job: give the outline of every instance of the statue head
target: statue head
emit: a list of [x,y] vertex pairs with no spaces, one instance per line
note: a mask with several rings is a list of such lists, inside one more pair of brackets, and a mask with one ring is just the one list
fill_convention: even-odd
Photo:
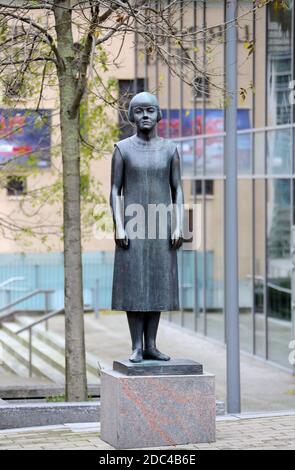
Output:
[[142,92],[135,95],[131,100],[129,106],[128,113],[128,117],[129,121],[136,124],[140,129],[148,131],[155,127],[155,126],[162,118],[162,114],[156,96],[153,95],[147,92]]

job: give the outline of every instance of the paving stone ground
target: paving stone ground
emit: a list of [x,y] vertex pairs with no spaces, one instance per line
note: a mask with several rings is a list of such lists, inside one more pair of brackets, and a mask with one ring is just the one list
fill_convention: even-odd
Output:
[[[162,449],[219,450],[250,450],[254,449],[267,450],[295,450],[295,413],[284,414],[254,415],[227,416],[217,419],[217,438],[215,443],[207,444],[200,444],[161,448]],[[99,428],[96,424],[82,423],[80,424],[71,424],[60,426],[52,426],[36,428],[30,428],[19,430],[10,430],[0,431],[0,450],[40,450],[44,449],[55,450],[59,449],[86,450],[109,450],[114,449],[99,438]]]

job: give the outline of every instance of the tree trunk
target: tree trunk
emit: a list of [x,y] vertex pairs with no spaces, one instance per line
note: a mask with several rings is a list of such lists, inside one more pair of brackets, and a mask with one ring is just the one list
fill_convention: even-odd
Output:
[[70,110],[73,103],[76,91],[76,82],[73,65],[74,55],[70,4],[69,0],[55,1],[54,13],[55,17],[55,27],[57,35],[57,46],[61,61],[58,67],[58,72],[60,99],[60,112],[61,144],[63,167],[64,255],[65,303],[66,384],[66,400],[71,401],[82,401],[87,400],[87,388],[85,355],[83,294],[82,273],[80,201],[80,154],[79,131],[79,111],[72,117]]

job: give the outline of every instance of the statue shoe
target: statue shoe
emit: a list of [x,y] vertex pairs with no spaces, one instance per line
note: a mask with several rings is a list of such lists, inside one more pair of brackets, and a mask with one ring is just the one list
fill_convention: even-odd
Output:
[[129,361],[136,363],[141,362],[143,360],[143,356],[142,349],[134,349],[132,355],[130,356]]
[[154,348],[150,349],[145,349],[143,352],[143,358],[145,359],[156,360],[165,361],[169,361],[170,359],[170,357],[169,356],[165,354],[160,352],[157,348]]

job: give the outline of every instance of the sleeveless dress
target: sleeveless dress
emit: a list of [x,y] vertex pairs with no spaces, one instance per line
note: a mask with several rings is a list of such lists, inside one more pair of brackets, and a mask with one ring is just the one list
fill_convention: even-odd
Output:
[[[118,148],[123,162],[123,181],[122,194],[124,202],[124,226],[129,238],[129,247],[125,249],[115,245],[115,251],[112,292],[112,309],[123,311],[166,311],[179,310],[178,272],[177,265],[177,251],[171,248],[170,242],[173,225],[173,219],[168,211],[167,217],[155,216],[155,212],[149,212],[151,205],[162,209],[172,204],[170,183],[172,168],[171,162],[176,150],[176,145],[168,140],[158,137],[147,143],[142,141],[135,135],[114,144]],[[144,217],[141,211],[133,212],[133,204],[139,204],[144,210]],[[138,228],[138,238],[131,238],[133,231]],[[140,221],[140,227],[130,221],[135,218]],[[152,231],[152,238],[149,232],[150,227],[155,227]],[[149,225],[151,220],[158,223]],[[129,213],[125,214],[127,206]]]

